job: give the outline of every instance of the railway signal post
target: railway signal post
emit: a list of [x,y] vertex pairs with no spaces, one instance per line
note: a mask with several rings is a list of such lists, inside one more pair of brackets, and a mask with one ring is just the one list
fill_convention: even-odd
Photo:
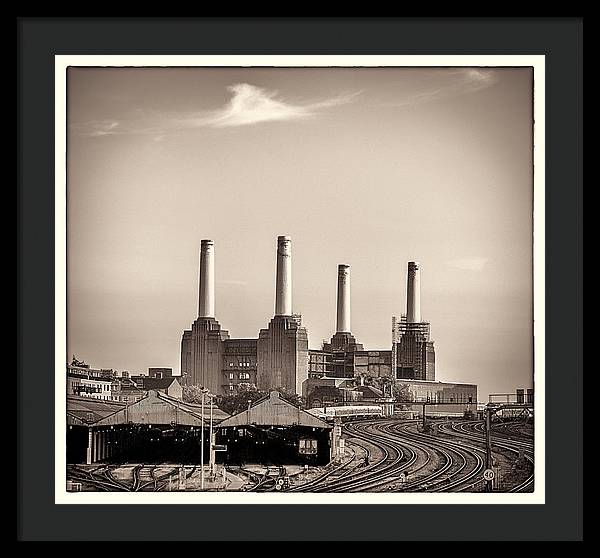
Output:
[[[486,470],[490,470],[492,466],[492,458],[491,435],[491,418],[492,410],[489,406],[486,409],[486,426],[485,430],[486,434]],[[492,479],[486,479],[485,492],[492,492]]]

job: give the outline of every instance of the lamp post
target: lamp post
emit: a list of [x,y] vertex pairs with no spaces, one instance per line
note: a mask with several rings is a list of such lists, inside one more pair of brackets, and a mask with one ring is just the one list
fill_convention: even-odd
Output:
[[209,394],[210,402],[210,417],[209,438],[210,442],[209,459],[209,471],[212,480],[214,475],[215,457],[213,435],[213,400],[215,396],[213,394]]
[[209,390],[205,388],[202,388],[201,393],[202,393],[201,402],[202,427],[201,430],[201,490],[204,490],[204,404],[204,400],[205,394],[209,392]]

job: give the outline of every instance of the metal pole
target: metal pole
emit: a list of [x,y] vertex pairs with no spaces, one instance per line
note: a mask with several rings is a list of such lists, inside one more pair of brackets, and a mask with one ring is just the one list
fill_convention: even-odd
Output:
[[[486,407],[486,469],[491,469],[492,461],[491,433],[491,409],[488,407]],[[486,481],[486,492],[492,492],[492,481]]]
[[209,466],[210,475],[213,476],[214,472],[214,467],[215,455],[213,447],[213,397],[211,393],[210,398],[210,432],[209,436],[210,440]]
[[426,404],[423,404],[423,411],[422,424],[423,432],[425,432],[426,428]]
[[201,405],[202,426],[201,429],[201,490],[205,489],[204,488],[204,397],[205,393],[202,390]]
[[[392,355],[391,370],[392,386],[395,385],[397,372],[397,329],[396,318],[394,315],[392,318]],[[391,394],[393,396],[393,388]]]

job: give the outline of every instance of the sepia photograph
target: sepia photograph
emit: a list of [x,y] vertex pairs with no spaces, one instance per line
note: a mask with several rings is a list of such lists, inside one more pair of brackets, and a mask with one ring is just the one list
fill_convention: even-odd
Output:
[[57,202],[57,307],[56,371],[56,499],[61,503],[305,503],[543,503],[544,362],[543,311],[536,302],[543,293],[543,225],[535,210],[543,200],[543,118],[544,56],[368,57],[368,61],[345,57],[196,57],[161,57],[61,56],[56,64]]

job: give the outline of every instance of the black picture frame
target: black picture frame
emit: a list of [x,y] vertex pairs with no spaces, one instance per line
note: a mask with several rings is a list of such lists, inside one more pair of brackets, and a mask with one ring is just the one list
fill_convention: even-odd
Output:
[[[42,18],[18,18],[18,44],[18,334],[17,414],[18,541],[182,541],[186,540],[229,541],[500,541],[583,540],[582,352],[582,84],[583,18]],[[546,490],[545,505],[346,505],[54,505],[54,54],[541,54],[546,56]]]

